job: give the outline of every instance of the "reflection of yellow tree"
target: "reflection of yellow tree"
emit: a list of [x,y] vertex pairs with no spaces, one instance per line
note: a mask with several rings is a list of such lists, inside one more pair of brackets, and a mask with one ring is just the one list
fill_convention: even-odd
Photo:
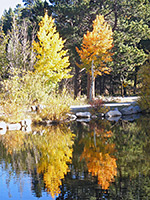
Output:
[[38,149],[41,154],[42,155],[38,164],[38,173],[44,173],[44,181],[48,192],[50,192],[52,196],[59,194],[60,192],[59,186],[61,185],[61,179],[63,179],[65,174],[69,171],[69,169],[67,163],[71,163],[72,151],[72,147],[73,143],[71,130],[70,132],[67,128],[63,127],[51,127],[46,130],[46,131],[44,135],[43,135],[40,140],[39,140],[38,136],[34,141]]
[[[30,163],[30,171],[37,167],[37,172],[44,174],[44,181],[47,191],[51,193],[52,197],[60,193],[59,187],[61,184],[61,178],[62,180],[69,170],[67,163],[71,163],[72,154],[73,136],[72,132],[65,126],[58,127],[51,126],[53,127],[39,127],[39,128],[35,135],[31,134],[26,134],[20,131],[11,131],[0,137],[8,153],[12,155],[17,153],[19,157],[19,163],[28,162],[28,158],[23,157],[28,155],[33,156],[32,163],[35,161],[34,165]],[[25,166],[23,164],[22,168]],[[26,152],[26,154],[23,153]]]
[[108,143],[108,138],[111,137],[112,133],[111,131],[106,131],[103,129],[99,129],[95,127],[93,132],[91,132],[90,137],[84,139],[81,141],[85,143],[83,154],[82,152],[81,159],[83,159],[84,158],[87,164],[88,170],[88,171],[92,173],[93,176],[97,176],[98,178],[98,182],[102,187],[102,189],[108,189],[111,181],[112,183],[114,180],[114,178],[117,174],[117,170],[116,159],[109,154],[112,154],[114,152],[115,148],[114,144],[112,144]]

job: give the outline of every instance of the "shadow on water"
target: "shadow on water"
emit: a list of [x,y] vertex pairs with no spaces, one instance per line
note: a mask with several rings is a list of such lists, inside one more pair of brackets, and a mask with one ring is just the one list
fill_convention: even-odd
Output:
[[[20,194],[22,200],[39,198],[44,199],[53,199],[62,200],[87,199],[91,200],[106,199],[118,200],[135,199],[150,199],[150,160],[149,156],[150,150],[150,116],[142,116],[138,119],[129,121],[121,118],[118,122],[105,120],[90,121],[89,123],[79,122],[74,122],[67,125],[44,127],[32,127],[32,132],[26,133],[19,131],[10,131],[5,134],[0,136],[0,172],[1,180],[0,185],[3,185],[6,191],[0,194],[0,199],[11,199],[8,197],[14,197],[14,199]],[[27,197],[27,188],[32,191]],[[15,187],[12,182],[18,185],[19,191]]]

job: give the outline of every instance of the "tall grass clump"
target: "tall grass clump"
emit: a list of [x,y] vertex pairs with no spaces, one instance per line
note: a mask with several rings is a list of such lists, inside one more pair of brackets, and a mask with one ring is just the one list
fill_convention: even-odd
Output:
[[46,102],[44,107],[38,114],[41,120],[45,120],[60,121],[64,120],[68,117],[67,116],[66,114],[70,112],[70,106],[73,99],[69,94],[63,93],[65,92],[59,93],[54,92],[50,94],[48,98],[48,101]]
[[4,114],[1,118],[5,120],[6,121],[13,122],[17,122],[23,119],[28,116],[28,112],[29,108],[35,101],[38,103],[44,103],[48,97],[48,88],[49,88],[46,84],[46,80],[39,75],[32,72],[29,72],[18,69],[16,69],[11,73],[10,77],[2,82],[1,101],[0,103],[3,109]]
[[3,108],[3,112],[6,114],[1,117],[6,121],[13,122],[17,122],[23,119],[28,116],[29,116],[29,112],[30,108],[34,105],[38,106],[43,105],[43,109],[39,109],[35,117],[39,120],[51,120],[56,121],[63,120],[67,117],[66,115],[70,110],[70,105],[74,104],[73,97],[65,89],[60,93],[55,91],[55,85],[49,83],[47,79],[39,73],[29,71],[25,71],[17,69],[15,69],[9,78],[2,83],[1,104]]

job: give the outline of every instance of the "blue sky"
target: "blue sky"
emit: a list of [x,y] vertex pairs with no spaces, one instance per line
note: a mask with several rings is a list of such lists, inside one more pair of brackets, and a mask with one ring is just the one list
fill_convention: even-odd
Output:
[[1,17],[5,9],[7,10],[11,7],[13,10],[15,8],[17,4],[22,4],[23,6],[22,0],[0,0],[0,17]]

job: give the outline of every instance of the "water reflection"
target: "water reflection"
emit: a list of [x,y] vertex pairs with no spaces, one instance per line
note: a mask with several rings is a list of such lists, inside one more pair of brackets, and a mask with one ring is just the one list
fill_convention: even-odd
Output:
[[[61,179],[63,179],[65,174],[69,171],[68,163],[71,163],[72,154],[73,136],[72,131],[65,126],[58,127],[54,126],[52,127],[48,127],[43,129],[43,127],[38,127],[38,130],[34,130],[34,134],[30,133],[31,134],[26,134],[20,131],[9,131],[6,135],[0,136],[1,142],[1,150],[4,150],[0,161],[5,163],[4,168],[6,172],[10,163],[11,167],[11,171],[15,173],[18,177],[23,172],[30,174],[32,178],[32,185],[33,183],[32,189],[34,189],[37,197],[41,197],[42,189],[46,189],[47,192],[51,194],[52,197],[59,194],[60,192],[59,186],[61,185]],[[7,180],[11,179],[11,175]]]
[[[61,193],[57,199],[96,199],[94,200],[103,199],[117,200],[124,199],[124,200],[129,199],[133,200],[138,199],[150,199],[150,160],[149,156],[150,150],[149,146],[150,144],[150,124],[149,115],[132,122],[121,120],[117,122],[100,121],[96,123],[84,124],[86,123],[78,123],[73,125],[74,132],[77,136],[75,142],[71,170],[64,179],[61,189]],[[89,172],[94,176],[90,176]]]
[[100,184],[103,190],[104,188],[105,190],[109,188],[110,182],[114,182],[114,178],[117,174],[117,168],[116,159],[113,155],[115,150],[115,144],[113,144],[110,140],[113,134],[111,130],[107,130],[106,127],[106,120],[105,124],[100,121],[98,122],[100,123],[90,123],[89,131],[86,135],[86,136],[82,138],[79,142],[84,144],[84,148],[82,153],[80,159],[85,159],[87,165],[88,171],[92,173],[93,176],[97,176],[98,178],[98,184]]
[[112,130],[114,134],[114,141],[116,145],[117,150],[116,152],[118,172],[118,176],[114,185],[111,185],[109,192],[110,192],[110,196],[116,197],[114,198],[119,199],[150,199],[150,159],[149,155],[150,133],[150,120],[149,116],[145,116],[147,117],[142,117],[134,122],[130,123],[127,121],[120,121]]
[[[10,191],[14,187],[11,183],[13,179],[17,183],[21,194],[26,188],[24,185],[24,180],[30,178],[31,184],[27,184],[37,198],[44,196],[43,190],[50,195],[47,199],[53,197],[58,200],[67,199],[91,199],[95,200],[102,199],[114,200],[127,199],[150,199],[150,159],[149,155],[150,151],[150,122],[149,117],[143,117],[131,122],[122,119],[117,122],[113,122],[105,120],[95,122],[91,121],[88,123],[75,122],[68,126],[34,127],[32,133],[26,133],[19,131],[10,131],[5,134],[0,136],[0,171],[6,175],[5,180],[10,197],[12,195]],[[4,199],[9,199],[7,194]],[[31,194],[29,200],[33,199]],[[22,198],[24,200],[28,198]]]

